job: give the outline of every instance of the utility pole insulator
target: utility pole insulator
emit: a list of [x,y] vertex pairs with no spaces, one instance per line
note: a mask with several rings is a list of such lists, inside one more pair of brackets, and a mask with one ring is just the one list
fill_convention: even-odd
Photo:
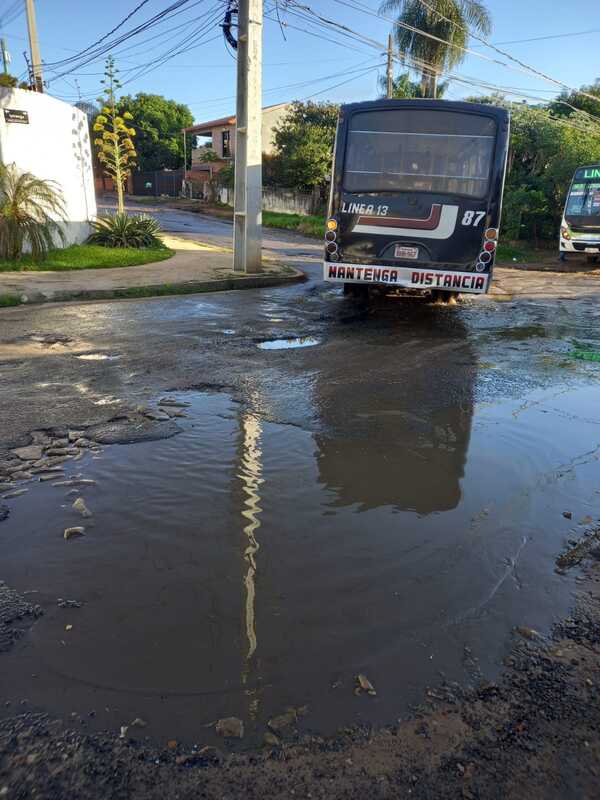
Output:
[[37,91],[43,93],[44,89],[43,83],[41,63],[34,4],[34,0],[26,0],[26,8],[31,60],[31,65],[33,76],[33,88]]
[[261,271],[262,232],[262,112],[261,101],[263,0],[240,0],[238,8],[237,91],[235,159],[234,220],[234,244],[233,267],[234,271],[254,273]]
[[386,74],[386,93],[387,99],[392,99],[394,87],[393,86],[393,38],[391,33],[388,36],[387,63]]

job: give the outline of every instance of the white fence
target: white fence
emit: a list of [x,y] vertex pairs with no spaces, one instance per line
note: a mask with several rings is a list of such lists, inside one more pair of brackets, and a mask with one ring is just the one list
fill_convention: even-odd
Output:
[[[284,213],[292,213],[302,215],[310,215],[323,213],[324,206],[318,194],[303,194],[290,189],[275,189],[268,187],[263,189],[263,210]],[[226,204],[233,205],[234,195],[233,190],[222,187],[219,191],[219,201]]]

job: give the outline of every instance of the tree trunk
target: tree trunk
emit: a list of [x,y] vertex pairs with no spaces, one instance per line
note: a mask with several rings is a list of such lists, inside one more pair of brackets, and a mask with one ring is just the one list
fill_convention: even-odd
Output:
[[117,193],[117,199],[118,213],[123,215],[124,211],[124,178],[120,164],[120,158],[119,145],[118,140],[115,143],[115,178]]
[[422,73],[421,84],[421,90],[423,98],[429,98],[436,99],[437,95],[437,84],[438,78],[437,73],[424,69]]

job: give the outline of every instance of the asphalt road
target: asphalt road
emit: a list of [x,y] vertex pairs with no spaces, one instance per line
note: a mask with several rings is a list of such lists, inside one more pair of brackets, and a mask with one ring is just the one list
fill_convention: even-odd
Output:
[[[0,718],[41,709],[85,731],[108,730],[111,737],[137,717],[148,722],[137,736],[164,748],[221,743],[213,729],[216,718],[235,715],[247,726],[243,747],[260,744],[268,721],[288,708],[307,708],[310,731],[328,734],[348,724],[395,724],[443,677],[464,686],[499,677],[516,625],[545,632],[571,608],[576,576],[554,567],[566,541],[584,539],[600,516],[597,471],[600,454],[598,391],[600,364],[575,355],[600,353],[597,278],[588,275],[581,289],[569,291],[571,276],[518,274],[531,293],[502,303],[489,297],[449,307],[391,298],[360,306],[320,279],[320,244],[286,232],[265,231],[265,249],[305,270],[308,281],[288,287],[147,300],[19,307],[0,311],[0,462],[9,476],[8,448],[29,443],[31,430],[80,428],[118,418],[141,421],[136,407],[157,406],[167,392],[187,404],[184,418],[146,424],[158,440],[100,451],[58,468],[85,476],[77,490],[93,511],[86,536],[66,543],[62,530],[82,521],[65,487],[24,478],[25,495],[2,497],[0,576],[12,593],[0,609],[0,624],[17,616],[11,607],[39,603],[25,634],[0,656]],[[162,208],[154,211],[165,229],[221,245],[231,243],[231,224]],[[552,761],[558,763],[555,730],[538,734]],[[357,675],[369,676],[378,693],[355,692]],[[21,753],[5,767],[16,786]],[[112,771],[113,751],[90,760]],[[522,726],[523,704],[518,700],[509,724]],[[57,606],[58,597],[82,601],[78,608]],[[573,753],[573,786],[578,785],[580,757]],[[88,770],[74,767],[69,780],[83,780]],[[30,723],[7,720],[0,733]],[[536,665],[530,685],[536,698],[539,684]],[[160,441],[176,424],[182,433]],[[575,706],[564,700],[564,719]],[[95,797],[93,785],[80,796]]]
[[[320,243],[283,231],[264,230],[266,250],[304,270],[310,280],[296,287],[150,300],[8,308],[0,313],[0,444],[24,442],[35,427],[96,422],[148,400],[165,389],[201,386],[226,387],[245,403],[258,404],[269,417],[306,424],[319,416],[293,387],[312,384],[322,370],[334,374],[341,393],[366,380],[379,368],[384,376],[399,369],[410,383],[413,368],[420,377],[427,368],[429,347],[444,348],[447,372],[457,368],[451,362],[469,347],[469,361],[511,362],[509,370],[495,369],[493,384],[500,395],[563,379],[563,373],[552,376],[534,359],[515,359],[506,337],[531,325],[542,325],[545,334],[522,339],[520,353],[559,353],[565,349],[565,335],[596,336],[597,326],[596,297],[588,293],[580,298],[562,299],[547,291],[545,298],[501,304],[486,301],[448,309],[401,301],[364,309],[343,298],[340,289],[321,282]],[[217,220],[162,208],[154,212],[165,229],[221,245],[231,244],[232,225]],[[273,353],[256,348],[263,339],[316,336],[323,346]],[[269,402],[259,401],[250,388],[259,384],[269,393]],[[105,360],[83,360],[79,357],[96,353],[111,357]],[[408,347],[415,356],[414,364],[399,356]],[[489,392],[490,382],[481,383],[480,391]],[[553,275],[542,278],[551,289]]]

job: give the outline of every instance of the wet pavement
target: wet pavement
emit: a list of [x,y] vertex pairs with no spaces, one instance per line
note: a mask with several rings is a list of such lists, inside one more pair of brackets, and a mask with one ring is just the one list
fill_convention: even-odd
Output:
[[[312,279],[294,287],[208,296],[11,310],[0,315],[0,408],[4,443],[26,444],[29,430],[55,426],[85,427],[165,397],[187,403],[175,437],[131,445],[109,445],[64,468],[96,483],[79,489],[93,515],[82,538],[64,541],[64,528],[83,524],[66,487],[26,481],[27,495],[2,500],[11,513],[0,525],[1,580],[45,612],[0,660],[0,707],[3,717],[25,709],[43,709],[89,730],[116,729],[140,717],[148,724],[131,736],[211,742],[211,722],[232,715],[244,719],[249,743],[261,741],[268,719],[290,707],[309,706],[302,725],[325,734],[355,722],[391,723],[404,716],[442,676],[468,686],[498,676],[516,625],[546,630],[570,609],[575,577],[555,572],[555,559],[566,543],[600,517],[600,406],[597,401],[600,364],[574,359],[576,350],[600,351],[597,296],[461,304],[450,308],[396,299],[360,307],[320,281],[314,262],[302,262],[306,241],[273,235],[272,247],[295,255]],[[378,694],[355,696],[356,674],[366,674]],[[60,607],[58,597],[82,602],[81,608]]]

